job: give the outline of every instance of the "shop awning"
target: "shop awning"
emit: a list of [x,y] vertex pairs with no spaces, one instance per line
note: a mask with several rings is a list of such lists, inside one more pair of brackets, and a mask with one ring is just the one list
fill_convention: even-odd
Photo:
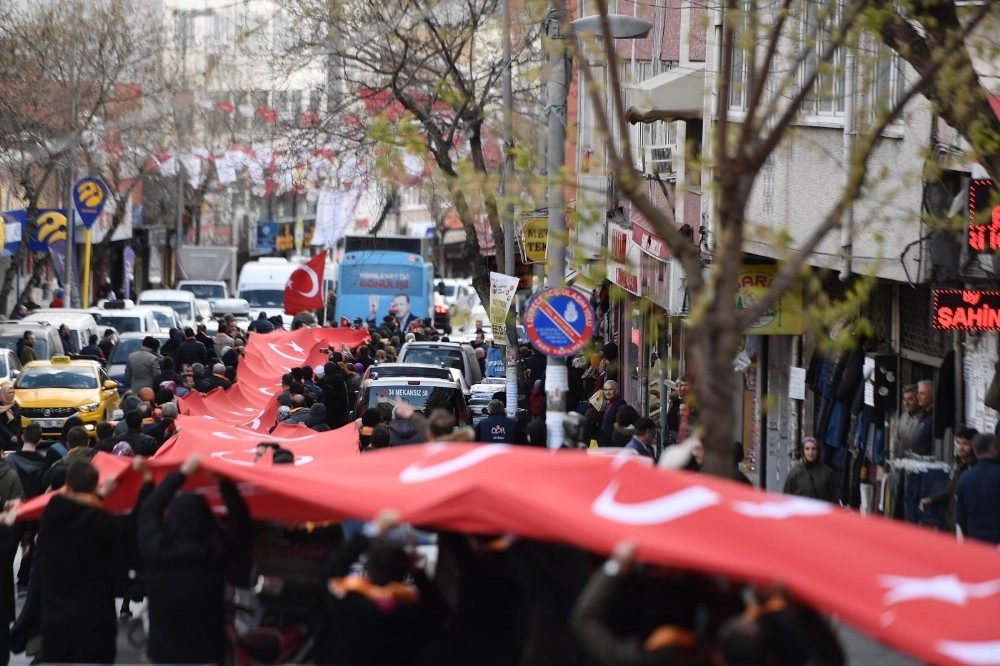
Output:
[[633,92],[633,101],[626,113],[626,118],[629,123],[647,123],[659,120],[684,120],[702,118],[706,94],[706,75],[705,62],[690,62],[673,68],[663,73],[629,87]]

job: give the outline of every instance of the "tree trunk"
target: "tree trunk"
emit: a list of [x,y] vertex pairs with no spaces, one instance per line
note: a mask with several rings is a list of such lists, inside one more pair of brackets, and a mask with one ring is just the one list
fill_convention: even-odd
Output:
[[712,300],[701,316],[696,316],[691,328],[692,351],[695,361],[695,392],[699,412],[698,423],[702,431],[702,440],[705,454],[703,472],[731,478],[733,466],[735,400],[738,396],[733,362],[738,352],[742,332],[739,328],[735,302],[738,275],[743,256],[741,243],[744,225],[743,207],[735,202],[746,201],[753,183],[752,177],[741,175],[736,160],[729,162],[719,176],[720,192],[717,215],[719,221],[712,269],[716,278],[713,294],[701,294]]

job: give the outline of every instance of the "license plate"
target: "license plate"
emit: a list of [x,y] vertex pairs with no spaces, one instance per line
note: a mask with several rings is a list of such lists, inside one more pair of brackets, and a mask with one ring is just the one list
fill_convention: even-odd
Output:
[[46,429],[61,429],[64,424],[64,420],[60,419],[40,419],[33,422],[38,423],[41,428]]

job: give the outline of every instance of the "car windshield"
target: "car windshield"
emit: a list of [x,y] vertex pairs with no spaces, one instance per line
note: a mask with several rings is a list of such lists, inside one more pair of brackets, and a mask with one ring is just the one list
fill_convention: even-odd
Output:
[[138,338],[123,338],[119,340],[112,353],[110,363],[125,363],[131,353],[138,350],[141,345],[142,340]]
[[[0,333],[0,347],[6,348],[11,350],[17,355],[20,348],[20,344],[23,339],[23,333]],[[36,335],[35,351],[37,359],[47,359],[49,355],[48,343],[42,335]]]
[[136,316],[116,315],[106,315],[102,314],[100,318],[100,322],[102,326],[110,326],[115,328],[119,333],[132,332],[142,332],[140,317]]
[[180,289],[194,294],[196,298],[208,300],[216,300],[226,298],[226,290],[224,285],[200,284],[181,285]]
[[98,387],[96,373],[90,368],[76,368],[64,366],[27,367],[18,378],[15,384],[15,388],[26,389],[41,389],[54,388],[77,389],[94,389]]
[[284,291],[275,289],[253,289],[249,290],[241,290],[239,297],[247,300],[251,308],[269,308],[284,307]]
[[139,305],[160,305],[170,307],[183,318],[190,318],[192,314],[190,303],[182,301],[158,300],[142,300]]
[[427,348],[410,348],[406,350],[405,357],[399,359],[401,362],[427,364],[436,365],[441,367],[456,368],[464,371],[464,355],[462,351],[457,349]]
[[166,329],[175,327],[175,321],[173,317],[167,313],[154,311],[152,314],[161,328]]
[[374,407],[380,403],[386,402],[394,405],[397,400],[404,401],[417,410],[426,410],[427,405],[452,407],[455,388],[424,386],[405,383],[389,385],[381,385],[370,387],[368,398],[368,407]]

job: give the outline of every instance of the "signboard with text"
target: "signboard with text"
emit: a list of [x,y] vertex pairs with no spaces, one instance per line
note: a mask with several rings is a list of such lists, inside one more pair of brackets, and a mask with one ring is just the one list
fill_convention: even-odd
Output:
[[525,225],[522,232],[524,252],[526,261],[532,263],[537,263],[544,262],[546,258],[548,231],[548,223],[547,218],[541,217],[531,218]]
[[[781,295],[776,305],[765,312],[744,330],[743,334],[764,335],[799,335],[803,332],[802,293],[800,289],[791,289]],[[736,310],[741,311],[750,307],[769,290],[778,268],[776,265],[748,265],[741,266],[737,288],[736,301]]]
[[969,185],[969,205],[968,246],[971,251],[977,253],[991,253],[1000,249],[1000,206],[993,204],[993,181],[989,179],[973,179]]
[[1000,330],[1000,292],[950,289],[934,289],[933,294],[933,327],[938,329],[953,330],[984,330],[993,331]]

